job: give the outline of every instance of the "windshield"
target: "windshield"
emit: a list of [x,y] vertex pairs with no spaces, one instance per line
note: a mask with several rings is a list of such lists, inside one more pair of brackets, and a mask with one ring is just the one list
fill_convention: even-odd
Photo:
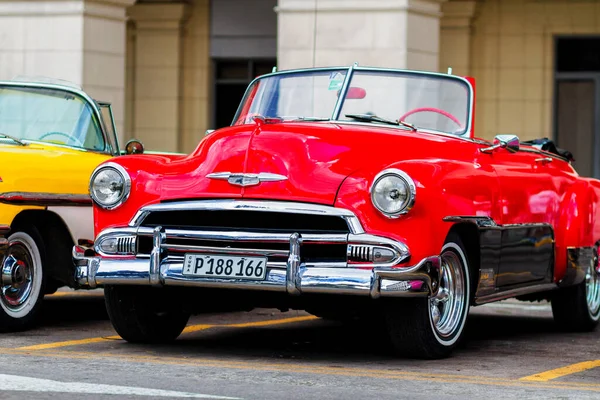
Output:
[[[406,128],[412,125],[418,129],[436,131],[460,135],[466,133],[470,116],[470,87],[463,79],[448,75],[361,68],[355,68],[347,81],[350,69],[320,69],[267,75],[254,81],[249,88],[234,120],[234,125],[252,123],[255,116],[288,120],[316,120],[331,119],[372,123],[387,123]],[[346,94],[340,99],[342,93]]]
[[78,148],[97,151],[106,151],[107,145],[102,134],[99,123],[90,105],[81,98],[68,92],[56,89],[17,87],[0,87],[0,141],[5,134],[22,141],[35,141],[72,146]]

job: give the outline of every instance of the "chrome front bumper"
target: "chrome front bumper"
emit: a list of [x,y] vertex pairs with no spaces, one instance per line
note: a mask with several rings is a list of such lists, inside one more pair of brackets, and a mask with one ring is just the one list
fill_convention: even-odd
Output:
[[267,266],[267,273],[265,279],[260,281],[251,281],[217,278],[193,277],[183,275],[183,259],[164,256],[165,242],[165,232],[155,228],[153,235],[153,248],[149,257],[117,258],[94,255],[88,255],[94,251],[79,245],[73,247],[73,258],[76,265],[76,280],[82,288],[92,288],[108,285],[133,285],[207,287],[229,289],[240,289],[285,292],[291,295],[314,293],[369,296],[374,299],[383,296],[395,297],[434,296],[439,285],[440,271],[440,256],[427,257],[411,267],[377,267],[371,268],[307,265],[302,262],[300,254],[303,237],[297,233],[290,235],[289,239],[290,251],[285,265]]

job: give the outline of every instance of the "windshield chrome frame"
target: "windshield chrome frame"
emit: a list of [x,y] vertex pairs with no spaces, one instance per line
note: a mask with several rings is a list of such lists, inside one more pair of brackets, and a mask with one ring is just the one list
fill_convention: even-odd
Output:
[[[106,150],[102,151],[88,149],[67,145],[58,145],[87,152],[114,155],[118,155],[119,149],[118,136],[115,130],[115,134],[117,137],[117,149],[114,149],[107,137],[107,133],[108,131],[105,125],[100,111],[96,104],[96,101],[83,91],[73,87],[56,84],[32,82],[10,81],[0,81],[0,89],[7,87],[12,87],[48,89],[67,92],[80,98],[89,105],[98,121],[102,135],[106,143],[107,143]],[[48,143],[43,141],[24,139],[25,142]]]
[[[453,137],[472,139],[471,133],[472,129],[474,98],[473,88],[470,82],[466,78],[456,75],[435,72],[373,67],[360,67],[356,62],[349,67],[332,67],[306,68],[280,71],[267,74],[258,77],[251,81],[244,94],[232,121],[231,126],[233,126],[237,120],[250,90],[257,81],[275,76],[290,75],[301,73],[313,72],[341,71],[346,70],[344,81],[338,98],[329,122],[354,124],[358,123],[353,121],[340,120],[340,114],[349,89],[350,83],[355,71],[361,71],[381,73],[396,73],[406,75],[428,76],[443,79],[451,79],[456,80],[464,84],[468,89],[466,128],[462,134],[455,134],[447,132],[417,127],[418,131],[428,133],[441,134]],[[374,122],[367,124],[391,127],[392,126]],[[405,130],[402,126],[398,126],[398,128]]]

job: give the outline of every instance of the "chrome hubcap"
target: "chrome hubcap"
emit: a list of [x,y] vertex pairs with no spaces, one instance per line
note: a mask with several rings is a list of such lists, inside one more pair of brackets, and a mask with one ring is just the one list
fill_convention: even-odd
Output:
[[33,284],[34,272],[32,259],[26,247],[22,243],[16,242],[11,244],[4,262],[3,261],[0,279],[1,283],[0,294],[0,299],[6,308],[14,311],[18,311],[28,299],[33,289]]
[[591,315],[596,315],[600,308],[600,280],[599,276],[600,270],[599,259],[597,255],[594,259],[593,265],[586,274],[586,298],[588,309]]
[[430,314],[433,325],[439,336],[444,337],[449,337],[456,332],[461,323],[461,318],[465,302],[465,278],[460,257],[452,251],[447,251],[442,254],[442,260],[439,287],[437,295],[430,299]]

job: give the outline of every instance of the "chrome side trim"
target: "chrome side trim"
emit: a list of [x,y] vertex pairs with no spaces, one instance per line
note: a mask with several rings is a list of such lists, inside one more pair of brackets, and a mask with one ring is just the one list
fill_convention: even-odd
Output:
[[38,192],[7,192],[3,193],[0,193],[0,203],[15,205],[48,206],[92,206],[92,201],[89,195],[85,194],[62,194]]
[[552,283],[546,283],[544,284],[534,285],[503,291],[488,295],[477,297],[475,299],[475,304],[480,305],[488,303],[515,297],[528,294],[547,291],[555,290],[559,288],[558,284]]
[[443,218],[443,222],[468,222],[473,223],[479,227],[484,227],[488,228],[495,227],[499,227],[493,219],[489,217],[469,216],[447,216]]
[[363,234],[364,230],[358,218],[354,213],[349,210],[335,207],[304,203],[292,202],[270,201],[236,200],[212,200],[182,201],[166,203],[162,203],[146,206],[139,210],[129,223],[129,226],[134,227],[140,226],[143,221],[150,212],[159,211],[225,210],[242,210],[264,212],[270,212],[289,213],[313,215],[338,216],[346,221],[352,234]]
[[594,247],[567,247],[567,267],[564,278],[558,283],[560,287],[566,287],[580,284],[584,281],[589,269],[593,267],[596,256],[594,253]]

